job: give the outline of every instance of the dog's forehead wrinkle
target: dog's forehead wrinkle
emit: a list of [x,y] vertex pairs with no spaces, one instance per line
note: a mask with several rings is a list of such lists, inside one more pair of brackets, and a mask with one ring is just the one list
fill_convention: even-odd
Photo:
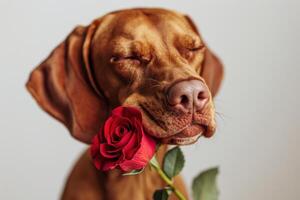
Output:
[[[115,19],[115,23],[118,25],[113,28],[115,33],[119,36],[122,35],[130,39],[141,38],[149,39],[151,43],[155,44],[159,44],[159,41],[163,42],[166,47],[170,46],[170,44],[173,44],[173,40],[176,39],[182,35],[189,35],[189,37],[186,36],[183,42],[189,38],[194,38],[193,40],[189,39],[191,41],[195,41],[197,37],[195,35],[192,30],[187,29],[188,25],[184,21],[181,16],[172,12],[166,14],[165,12],[154,12],[151,10],[149,15],[143,15],[142,12],[133,12],[135,13],[121,12]],[[168,34],[172,31],[172,35]]]
[[147,41],[135,40],[131,40],[125,39],[121,37],[117,37],[119,38],[114,39],[112,43],[112,52],[113,56],[131,56],[135,55],[140,56],[144,58],[148,58],[152,56],[150,54],[151,49],[149,44]]
[[150,32],[150,33],[152,32],[148,30],[150,30],[154,28],[151,22],[151,21],[148,20],[147,17],[142,14],[142,12],[137,12],[139,13],[134,12],[132,13],[125,13],[118,15],[115,19],[117,26],[114,27],[114,28],[120,35],[124,34],[128,34],[130,36],[134,38],[139,36],[139,33],[145,33],[145,31],[149,31],[147,34]]

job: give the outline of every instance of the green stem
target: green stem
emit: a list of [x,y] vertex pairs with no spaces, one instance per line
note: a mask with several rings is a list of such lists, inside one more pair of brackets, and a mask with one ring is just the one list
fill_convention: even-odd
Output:
[[176,188],[173,182],[163,171],[159,166],[158,163],[156,163],[150,162],[151,166],[156,170],[159,175],[168,185],[177,197],[180,200],[186,200],[186,199],[182,193]]

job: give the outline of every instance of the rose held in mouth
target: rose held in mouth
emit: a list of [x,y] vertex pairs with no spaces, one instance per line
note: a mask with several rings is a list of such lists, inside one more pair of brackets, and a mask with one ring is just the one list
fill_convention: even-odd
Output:
[[98,170],[105,171],[111,170],[117,168],[124,172],[129,172],[133,170],[139,170],[144,168],[155,154],[156,144],[155,140],[150,136],[145,133],[142,123],[142,116],[139,110],[132,107],[123,107],[121,106],[114,109],[106,121],[98,134],[93,138],[90,151],[93,162],[95,166]]

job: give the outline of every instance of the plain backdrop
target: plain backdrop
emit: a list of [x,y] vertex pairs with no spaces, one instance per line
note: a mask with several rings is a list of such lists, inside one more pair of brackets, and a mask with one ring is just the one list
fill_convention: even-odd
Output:
[[218,131],[212,139],[201,139],[194,145],[183,148],[186,156],[186,164],[183,173],[186,182],[189,186],[193,176],[197,175],[200,171],[213,166],[220,166],[220,173],[218,180],[221,200],[300,200],[300,157],[299,153],[300,139],[300,94],[300,65],[300,1],[280,0],[241,0],[219,1],[212,0],[188,1],[143,1],[139,0],[117,1],[83,0],[0,0],[0,6],[0,149],[0,199],[27,200],[43,199],[47,200],[58,199],[67,176],[76,160],[86,146],[73,139],[64,127],[40,109],[25,89],[24,85],[31,70],[50,53],[53,48],[66,37],[76,24],[88,24],[95,18],[113,10],[135,7],[161,7],[173,9],[186,13],[195,21],[209,46],[218,54],[223,61],[226,72],[221,91],[215,100],[217,111]]

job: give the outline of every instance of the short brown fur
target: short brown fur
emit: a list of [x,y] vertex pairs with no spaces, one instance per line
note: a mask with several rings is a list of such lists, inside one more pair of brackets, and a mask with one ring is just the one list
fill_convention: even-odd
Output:
[[[205,136],[209,137],[215,132],[214,108],[212,99],[219,89],[223,75],[223,67],[218,58],[207,48],[190,18],[180,13],[163,9],[144,9],[140,8],[113,12],[93,21],[89,26],[78,26],[70,34],[32,73],[27,84],[27,88],[42,108],[65,125],[76,139],[88,144],[100,128],[108,115],[113,108],[120,105],[128,105],[140,108],[143,115],[143,123],[148,133],[163,143],[168,144],[172,143],[170,139],[191,120],[195,120],[205,127]],[[69,176],[62,196],[62,200],[130,199],[134,200],[151,199],[154,190],[165,186],[158,175],[147,167],[142,174],[131,177],[123,177],[118,170],[104,173],[96,170],[93,166],[87,150],[82,155]],[[165,92],[168,87],[179,80],[196,79],[205,83],[210,92],[209,102],[203,111],[194,114],[177,112],[165,105]],[[180,176],[175,179],[176,184],[185,195],[188,195]],[[160,162],[167,148],[164,144],[158,154]]]

